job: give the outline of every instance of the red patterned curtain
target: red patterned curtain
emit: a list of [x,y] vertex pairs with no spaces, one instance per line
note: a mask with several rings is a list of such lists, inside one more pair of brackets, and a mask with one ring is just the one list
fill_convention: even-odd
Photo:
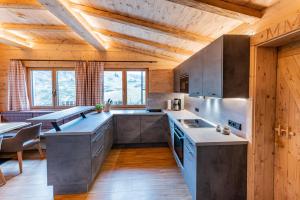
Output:
[[17,60],[11,60],[10,63],[8,75],[8,110],[17,111],[25,110],[29,110],[30,109],[26,80],[26,70],[21,61]]
[[76,62],[75,66],[76,78],[76,105],[83,105],[85,106],[94,105],[98,103],[102,103],[103,101],[103,83],[104,67],[104,63],[100,62],[88,62],[88,63],[81,61],[77,62]]

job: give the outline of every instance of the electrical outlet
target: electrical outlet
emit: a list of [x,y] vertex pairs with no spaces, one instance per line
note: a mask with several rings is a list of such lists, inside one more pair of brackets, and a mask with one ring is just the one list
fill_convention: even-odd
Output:
[[242,129],[242,124],[231,120],[228,120],[228,125],[236,129],[241,131]]
[[195,111],[198,112],[199,112],[199,108],[195,108]]

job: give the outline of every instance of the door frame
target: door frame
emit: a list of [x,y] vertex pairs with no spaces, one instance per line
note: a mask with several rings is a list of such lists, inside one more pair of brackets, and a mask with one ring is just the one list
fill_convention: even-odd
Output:
[[[251,37],[250,62],[250,75],[249,80],[250,84],[249,95],[249,99],[251,103],[252,118],[251,133],[248,137],[249,141],[248,150],[248,167],[247,171],[248,175],[247,182],[247,199],[252,200],[263,199],[270,200],[274,199],[274,165],[275,137],[274,132],[276,116],[276,99],[278,50],[277,50],[279,46],[283,46],[296,40],[300,39],[300,23],[298,27],[291,27],[291,29],[286,29],[281,25],[294,18],[292,18],[280,22]],[[295,17],[300,17],[298,13]]]

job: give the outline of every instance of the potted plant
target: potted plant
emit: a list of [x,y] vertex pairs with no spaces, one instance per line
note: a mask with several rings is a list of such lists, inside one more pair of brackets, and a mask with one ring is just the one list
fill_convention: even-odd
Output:
[[95,108],[98,113],[101,113],[104,107],[104,105],[102,104],[97,104],[96,103]]

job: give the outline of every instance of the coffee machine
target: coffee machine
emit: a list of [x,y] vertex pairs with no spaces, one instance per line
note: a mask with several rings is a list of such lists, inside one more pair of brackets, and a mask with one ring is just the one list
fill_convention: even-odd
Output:
[[182,106],[181,103],[181,99],[175,98],[173,101],[173,110],[176,111],[180,111]]

